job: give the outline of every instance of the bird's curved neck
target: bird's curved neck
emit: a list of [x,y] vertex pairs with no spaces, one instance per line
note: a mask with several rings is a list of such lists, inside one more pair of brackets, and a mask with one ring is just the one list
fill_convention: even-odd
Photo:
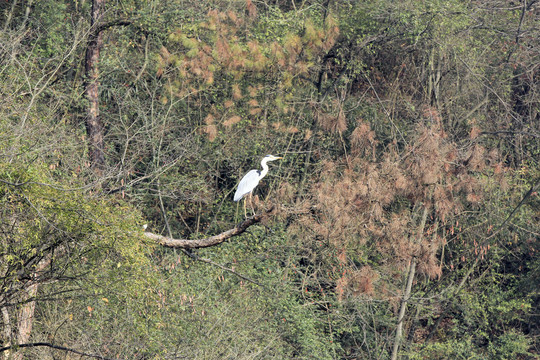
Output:
[[260,173],[259,178],[262,179],[268,173],[269,169],[268,165],[267,164],[268,159],[264,158],[261,162],[261,165],[263,169]]

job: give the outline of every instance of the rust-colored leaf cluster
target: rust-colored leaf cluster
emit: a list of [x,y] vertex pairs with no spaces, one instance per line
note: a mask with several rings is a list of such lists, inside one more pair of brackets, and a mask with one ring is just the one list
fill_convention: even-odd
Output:
[[[252,124],[262,123],[266,118],[264,108],[285,113],[292,111],[292,89],[300,82],[308,81],[316,58],[327,52],[334,45],[339,33],[338,26],[330,16],[324,26],[318,26],[308,21],[302,31],[292,32],[280,38],[259,39],[251,31],[252,25],[246,26],[246,21],[253,22],[257,21],[257,11],[252,1],[247,1],[245,9],[250,17],[241,16],[233,11],[209,11],[205,20],[200,23],[196,32],[189,29],[178,29],[169,36],[169,44],[161,49],[157,61],[157,76],[166,76],[169,80],[167,89],[171,96],[176,96],[197,106],[205,96],[212,96],[212,100],[215,104],[213,118],[222,120],[211,123],[204,121],[203,130],[210,140],[214,140],[218,133],[217,129],[222,126],[224,132],[241,122],[241,118],[246,117],[250,119]],[[346,127],[345,117],[342,113],[337,115],[333,129],[342,132]],[[294,127],[289,126],[284,128],[289,133],[295,133]],[[217,100],[214,94],[219,94]]]
[[[479,143],[462,146],[452,143],[437,124],[419,125],[415,140],[401,149],[389,147],[377,160],[369,159],[370,152],[377,144],[376,136],[367,123],[360,120],[349,141],[353,150],[348,162],[344,163],[328,160],[324,162],[319,180],[311,190],[312,208],[317,210],[303,215],[298,231],[324,240],[328,246],[337,250],[331,261],[341,266],[335,277],[336,291],[340,297],[350,294],[382,295],[377,290],[383,269],[391,274],[407,267],[413,257],[417,260],[418,272],[432,278],[440,277],[442,273],[440,251],[446,240],[444,229],[455,216],[465,209],[481,204],[483,197],[483,172],[498,164],[495,152],[488,153]],[[375,269],[366,264],[358,270],[358,261],[377,254],[383,259]]]

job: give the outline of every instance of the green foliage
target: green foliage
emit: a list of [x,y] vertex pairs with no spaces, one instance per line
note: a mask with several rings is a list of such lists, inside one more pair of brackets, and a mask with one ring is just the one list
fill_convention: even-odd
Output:
[[450,358],[457,359],[470,359],[479,360],[485,358],[485,354],[477,354],[475,351],[475,347],[471,340],[471,339],[465,337],[458,340],[454,340],[445,342],[437,342],[426,346],[420,351],[416,350],[406,354],[411,359],[424,359],[427,357],[431,359],[446,359]]
[[[538,179],[538,94],[536,88],[538,20],[533,10],[520,7],[490,8],[490,4],[458,1],[323,1],[229,2],[141,1],[105,2],[103,40],[99,63],[100,118],[104,125],[106,167],[96,172],[88,162],[84,66],[91,2],[40,1],[0,3],[1,21],[12,20],[0,35],[0,258],[0,307],[7,309],[13,334],[0,331],[2,344],[16,342],[18,313],[33,300],[25,293],[31,283],[39,284],[30,342],[45,341],[112,358],[269,359],[377,359],[390,357],[405,280],[404,271],[414,258],[418,267],[405,315],[401,355],[414,359],[503,359],[535,357],[538,348],[539,204],[536,191],[521,205],[522,197]],[[217,247],[193,251],[203,262],[143,240],[140,225],[147,222],[152,232],[183,238],[203,238],[232,228],[242,217],[242,207],[230,200],[240,177],[269,152],[286,156],[256,188],[258,210],[274,205],[276,216]],[[36,348],[24,350],[27,358],[64,357],[56,350]],[[423,208],[428,208],[425,231],[418,230]]]
[[41,32],[47,35],[37,39],[39,45],[36,49],[38,50],[38,57],[45,59],[55,58],[64,51],[68,40],[64,35],[67,32],[74,31],[71,27],[72,21],[67,21],[71,15],[67,11],[69,6],[63,1],[52,2],[50,1],[45,1],[41,2],[37,2],[35,8],[33,9],[38,17],[33,17],[31,24],[31,28],[41,28]]
[[530,344],[530,339],[522,334],[515,333],[511,331],[501,335],[488,345],[487,351],[478,348],[474,341],[469,338],[462,338],[445,341],[440,341],[428,344],[427,346],[405,353],[411,359],[446,359],[450,358],[455,359],[483,359],[487,358],[492,359],[513,359],[523,356],[529,357],[534,355],[528,351]]
[[516,333],[512,330],[511,330],[502,334],[488,345],[488,353],[491,359],[513,359],[520,355],[533,356],[535,355],[527,350],[530,348],[531,342],[530,338],[520,333]]

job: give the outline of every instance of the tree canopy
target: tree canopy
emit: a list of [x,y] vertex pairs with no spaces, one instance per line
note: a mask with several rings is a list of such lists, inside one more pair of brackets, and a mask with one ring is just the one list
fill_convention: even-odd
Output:
[[[51,359],[73,356],[102,359],[532,359],[539,355],[540,113],[540,4],[537,0],[509,1],[348,1],[344,0],[208,1],[17,0],[0,2],[0,356],[4,359]],[[282,156],[254,192],[255,215],[247,218],[232,198],[238,181],[268,153]]]

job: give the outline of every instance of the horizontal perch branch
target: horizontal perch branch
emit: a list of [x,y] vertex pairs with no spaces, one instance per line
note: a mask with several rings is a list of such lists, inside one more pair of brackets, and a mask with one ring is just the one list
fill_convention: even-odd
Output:
[[247,230],[250,226],[260,222],[273,208],[272,208],[262,213],[260,213],[248,218],[233,228],[217,235],[202,239],[188,240],[190,239],[175,239],[145,231],[144,236],[155,241],[162,246],[173,248],[192,249],[202,248],[214,246],[222,243],[232,237],[240,235]]

